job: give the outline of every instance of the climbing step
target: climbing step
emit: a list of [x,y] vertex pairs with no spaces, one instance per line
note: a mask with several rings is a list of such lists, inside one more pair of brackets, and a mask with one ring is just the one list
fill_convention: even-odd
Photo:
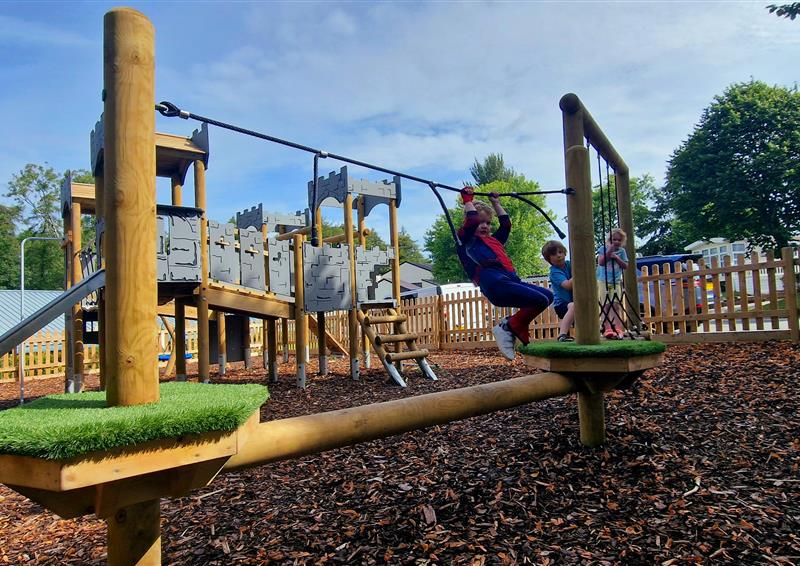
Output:
[[415,333],[403,333],[405,334],[385,335],[380,335],[376,336],[376,343],[380,345],[385,344],[391,343],[404,342],[413,340],[417,340],[419,336]]
[[427,349],[417,350],[401,352],[386,352],[386,360],[390,363],[398,361],[413,359],[417,359],[426,358],[429,354],[429,352]]
[[368,325],[374,325],[388,323],[395,323],[406,322],[408,318],[406,315],[380,315],[376,316],[365,316],[364,323]]

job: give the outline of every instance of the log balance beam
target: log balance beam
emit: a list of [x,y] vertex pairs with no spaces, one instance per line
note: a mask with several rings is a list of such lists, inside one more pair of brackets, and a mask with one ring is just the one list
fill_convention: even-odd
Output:
[[490,413],[546,399],[565,396],[581,390],[581,382],[558,373],[546,372],[502,381],[358,407],[261,423],[254,428],[243,447],[225,465],[222,471],[231,471],[304,456],[342,447]]

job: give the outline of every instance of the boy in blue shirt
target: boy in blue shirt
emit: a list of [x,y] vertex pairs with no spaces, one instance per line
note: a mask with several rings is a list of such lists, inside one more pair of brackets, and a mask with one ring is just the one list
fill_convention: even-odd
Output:
[[545,243],[542,249],[542,254],[544,258],[550,265],[549,275],[554,295],[553,307],[560,320],[558,342],[570,342],[574,341],[569,332],[574,320],[574,306],[572,288],[573,284],[570,261],[566,260],[567,251],[564,245],[558,241],[552,240]]

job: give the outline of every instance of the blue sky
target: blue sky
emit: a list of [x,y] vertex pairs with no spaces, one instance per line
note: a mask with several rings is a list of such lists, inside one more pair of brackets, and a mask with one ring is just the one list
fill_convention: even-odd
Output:
[[[507,164],[549,189],[564,186],[559,98],[566,92],[577,92],[630,167],[632,176],[650,173],[661,183],[669,155],[688,136],[704,108],[731,83],[755,79],[791,87],[797,81],[800,56],[800,22],[777,18],[763,8],[768,2],[733,3],[585,2],[273,3],[162,2],[129,4],[149,16],[157,29],[157,100],[167,99],[190,111],[456,186],[468,179],[471,162],[492,152],[503,153]],[[55,169],[89,168],[89,133],[102,110],[102,16],[114,4],[103,2],[5,2],[0,5],[0,113],[0,179],[4,184],[27,163],[49,162]],[[221,220],[262,201],[268,210],[291,212],[305,207],[305,186],[311,175],[311,157],[306,154],[212,128],[208,184],[208,217]],[[439,209],[427,187],[406,182],[399,222],[420,242]],[[157,130],[189,136],[196,123],[158,118]],[[386,237],[388,225],[385,209],[372,212],[367,223]],[[564,213],[563,196],[547,200],[560,218]],[[159,182],[159,199],[168,202],[166,183]],[[322,161],[321,175],[342,164]],[[375,179],[383,176],[355,169],[354,175]]]

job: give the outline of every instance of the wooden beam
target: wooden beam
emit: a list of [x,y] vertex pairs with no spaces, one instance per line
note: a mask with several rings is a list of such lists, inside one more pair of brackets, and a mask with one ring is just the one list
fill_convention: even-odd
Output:
[[303,238],[301,235],[293,235],[294,257],[295,285],[295,307],[294,311],[295,319],[295,345],[297,386],[304,389],[306,385],[307,343],[307,327],[304,304],[303,252],[302,250]]
[[263,296],[247,293],[240,293],[232,289],[210,286],[203,291],[208,305],[213,309],[234,314],[260,316],[258,317],[293,318],[295,313],[295,305],[271,296]]
[[209,305],[206,294],[209,277],[209,270],[208,247],[205,243],[208,239],[208,233],[206,207],[206,197],[205,166],[202,160],[196,160],[194,163],[195,207],[203,210],[200,221],[201,261],[201,283],[197,300],[197,314],[198,350],[197,354],[198,366],[198,381],[205,382],[210,382],[210,365],[209,358],[210,352]]
[[303,456],[438,425],[514,407],[540,400],[568,395],[578,390],[578,383],[566,376],[554,373],[540,373],[502,381],[340,410],[267,422],[257,425],[237,454],[226,463],[224,470],[234,470]]

